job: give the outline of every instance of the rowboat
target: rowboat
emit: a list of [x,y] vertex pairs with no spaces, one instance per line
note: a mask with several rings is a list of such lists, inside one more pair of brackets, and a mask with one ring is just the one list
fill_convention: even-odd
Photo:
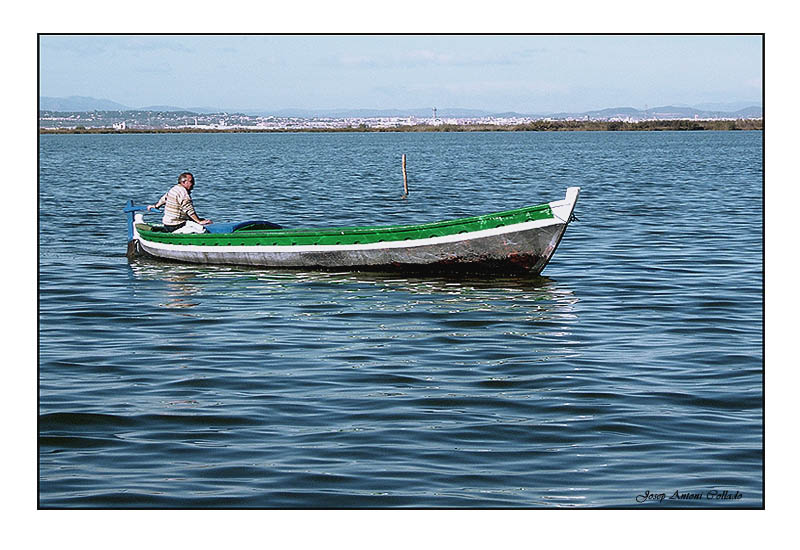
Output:
[[235,223],[216,223],[206,226],[207,233],[181,234],[165,232],[160,226],[143,222],[147,207],[129,202],[124,209],[128,217],[128,258],[149,257],[190,263],[256,266],[291,269],[461,272],[521,272],[538,275],[551,259],[569,224],[574,218],[573,212],[579,193],[579,187],[568,187],[565,199],[496,213],[424,224],[365,227],[349,227],[288,229],[264,221],[254,220]]

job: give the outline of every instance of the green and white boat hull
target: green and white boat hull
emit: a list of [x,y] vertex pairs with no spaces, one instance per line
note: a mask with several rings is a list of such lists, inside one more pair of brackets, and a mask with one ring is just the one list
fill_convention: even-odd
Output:
[[550,260],[571,219],[579,191],[579,187],[569,187],[564,199],[540,205],[504,212],[429,224],[379,227],[353,227],[322,229],[263,229],[255,222],[245,222],[233,231],[224,233],[180,234],[159,232],[143,222],[142,212],[135,212],[130,222],[129,256],[145,255],[163,259],[202,264],[224,264],[301,269],[437,271],[441,272],[474,271],[540,273]]

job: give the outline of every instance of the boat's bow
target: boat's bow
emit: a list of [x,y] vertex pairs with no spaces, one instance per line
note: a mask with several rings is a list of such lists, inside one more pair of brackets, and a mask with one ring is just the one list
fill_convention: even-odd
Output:
[[561,220],[566,224],[573,220],[573,213],[580,191],[580,187],[568,187],[566,194],[565,199],[549,203],[554,216],[555,217]]

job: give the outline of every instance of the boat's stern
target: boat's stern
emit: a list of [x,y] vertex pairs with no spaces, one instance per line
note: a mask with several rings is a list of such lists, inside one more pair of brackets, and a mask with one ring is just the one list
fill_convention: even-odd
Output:
[[127,222],[127,235],[128,239],[127,252],[128,259],[134,259],[142,254],[141,246],[139,244],[140,237],[135,225],[144,223],[143,215],[147,210],[147,206],[143,205],[135,205],[130,199],[123,210],[126,214]]

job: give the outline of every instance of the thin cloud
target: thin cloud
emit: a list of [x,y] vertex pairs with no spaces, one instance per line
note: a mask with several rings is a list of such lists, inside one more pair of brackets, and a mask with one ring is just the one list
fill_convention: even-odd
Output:
[[107,43],[94,40],[78,39],[68,36],[47,36],[45,35],[40,38],[40,43],[43,53],[51,52],[56,53],[68,53],[73,54],[79,57],[90,56],[98,56],[104,54],[108,51],[108,47]]
[[531,59],[552,53],[547,48],[520,50],[507,53],[467,54],[443,52],[427,49],[409,51],[402,54],[380,55],[367,54],[328,56],[320,60],[319,65],[330,67],[335,67],[353,69],[387,69],[437,67],[459,67],[470,66],[474,67],[500,65],[513,65],[529,63]]
[[145,54],[154,53],[179,53],[190,54],[196,51],[182,43],[180,38],[141,36],[96,36],[66,35],[52,36],[42,35],[40,44],[43,50],[70,53],[79,57],[92,56],[114,55],[118,53],[124,53],[137,52]]
[[120,50],[125,51],[150,52],[163,52],[190,53],[196,53],[193,49],[188,47],[177,38],[161,38],[146,37],[142,38],[126,38],[117,43],[111,43]]
[[157,74],[164,74],[166,75],[175,73],[171,64],[166,62],[161,62],[157,63],[139,64],[130,68],[135,71],[140,73]]

